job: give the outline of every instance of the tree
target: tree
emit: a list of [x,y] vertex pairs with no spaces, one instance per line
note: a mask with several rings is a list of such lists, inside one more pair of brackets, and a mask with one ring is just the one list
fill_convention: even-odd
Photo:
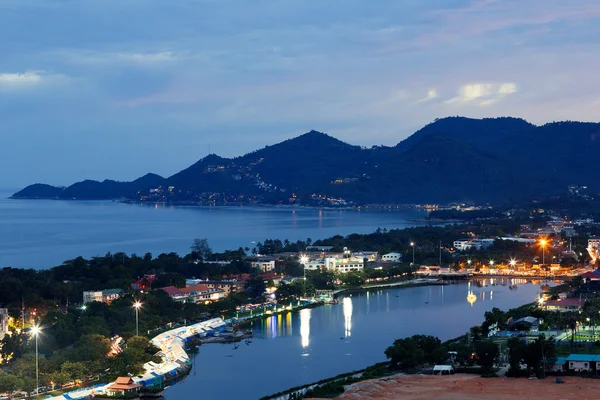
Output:
[[23,382],[16,376],[0,372],[0,393],[7,393],[10,399],[12,399],[12,394],[21,387]]
[[508,340],[508,344],[509,366],[508,375],[518,377],[521,371],[521,367],[520,366],[523,360],[527,347],[526,343],[520,338],[513,337]]
[[67,383],[70,379],[70,377],[68,373],[61,371],[57,371],[51,374],[51,378],[52,382],[59,387],[61,387]]
[[[441,341],[436,337],[425,335],[415,335],[408,338],[398,339],[389,347],[385,351],[385,355],[390,361],[392,368],[399,369],[412,368],[421,365],[426,362],[433,363],[441,359],[447,358],[447,349],[443,349],[441,345]],[[444,353],[445,357],[440,353]]]
[[35,378],[26,377],[21,380],[21,384],[20,388],[27,393],[27,398],[30,398],[31,392],[35,392],[37,384]]
[[478,360],[478,364],[486,370],[490,370],[499,356],[500,352],[497,344],[491,341],[487,340],[483,340],[475,343],[475,352],[477,356]]
[[73,362],[67,361],[61,366],[61,371],[68,375],[71,380],[79,379],[83,379],[85,377],[87,369],[84,363],[78,362]]
[[104,336],[96,334],[91,334],[81,337],[76,346],[77,355],[77,359],[81,361],[95,361],[104,359],[110,351],[110,340]]
[[212,253],[212,251],[208,243],[208,239],[194,239],[193,244],[192,242],[191,249],[192,253],[196,255],[197,258],[201,261],[205,261],[209,258]]

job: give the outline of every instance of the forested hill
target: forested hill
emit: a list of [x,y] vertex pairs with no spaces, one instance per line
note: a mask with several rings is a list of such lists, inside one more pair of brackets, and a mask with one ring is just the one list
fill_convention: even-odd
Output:
[[110,181],[99,182],[85,181],[63,189],[40,185],[33,185],[14,195],[15,198],[52,198],[75,199],[125,197],[132,201],[158,201],[193,204],[242,204],[247,203],[319,205],[441,203],[469,201],[499,203],[564,193],[569,185],[587,185],[592,193],[600,191],[600,123],[558,122],[537,126],[516,118],[471,119],[462,117],[451,117],[436,120],[393,147],[377,146],[367,148],[350,145],[323,133],[314,131],[233,159],[210,155],[167,179],[154,175],[126,184]]

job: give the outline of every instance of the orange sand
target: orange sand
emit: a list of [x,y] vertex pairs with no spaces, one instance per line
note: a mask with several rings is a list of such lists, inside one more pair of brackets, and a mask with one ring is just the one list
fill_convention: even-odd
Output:
[[600,380],[569,377],[563,377],[564,384],[555,384],[552,377],[542,380],[530,380],[522,378],[484,378],[474,375],[457,374],[452,376],[398,375],[393,377],[359,382],[350,386],[338,399],[430,400],[434,399],[451,400],[475,399],[480,400],[588,400],[600,400]]

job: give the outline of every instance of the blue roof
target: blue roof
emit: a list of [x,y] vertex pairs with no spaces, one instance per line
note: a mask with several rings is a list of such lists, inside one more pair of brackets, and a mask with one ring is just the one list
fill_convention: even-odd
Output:
[[565,364],[567,361],[567,357],[557,357],[556,360],[556,365],[558,365]]
[[600,361],[600,356],[593,354],[571,354],[567,359],[567,361],[585,361],[589,362],[594,361],[597,357]]

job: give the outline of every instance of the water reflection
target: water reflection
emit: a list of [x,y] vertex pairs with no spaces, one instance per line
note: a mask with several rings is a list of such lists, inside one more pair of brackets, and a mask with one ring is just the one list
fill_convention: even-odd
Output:
[[301,344],[303,348],[308,348],[310,341],[310,321],[312,309],[304,309],[299,312],[300,318],[300,328]]
[[344,321],[345,337],[349,337],[351,336],[352,324],[352,317],[353,307],[351,298],[347,297],[346,296],[343,300],[343,309]]

